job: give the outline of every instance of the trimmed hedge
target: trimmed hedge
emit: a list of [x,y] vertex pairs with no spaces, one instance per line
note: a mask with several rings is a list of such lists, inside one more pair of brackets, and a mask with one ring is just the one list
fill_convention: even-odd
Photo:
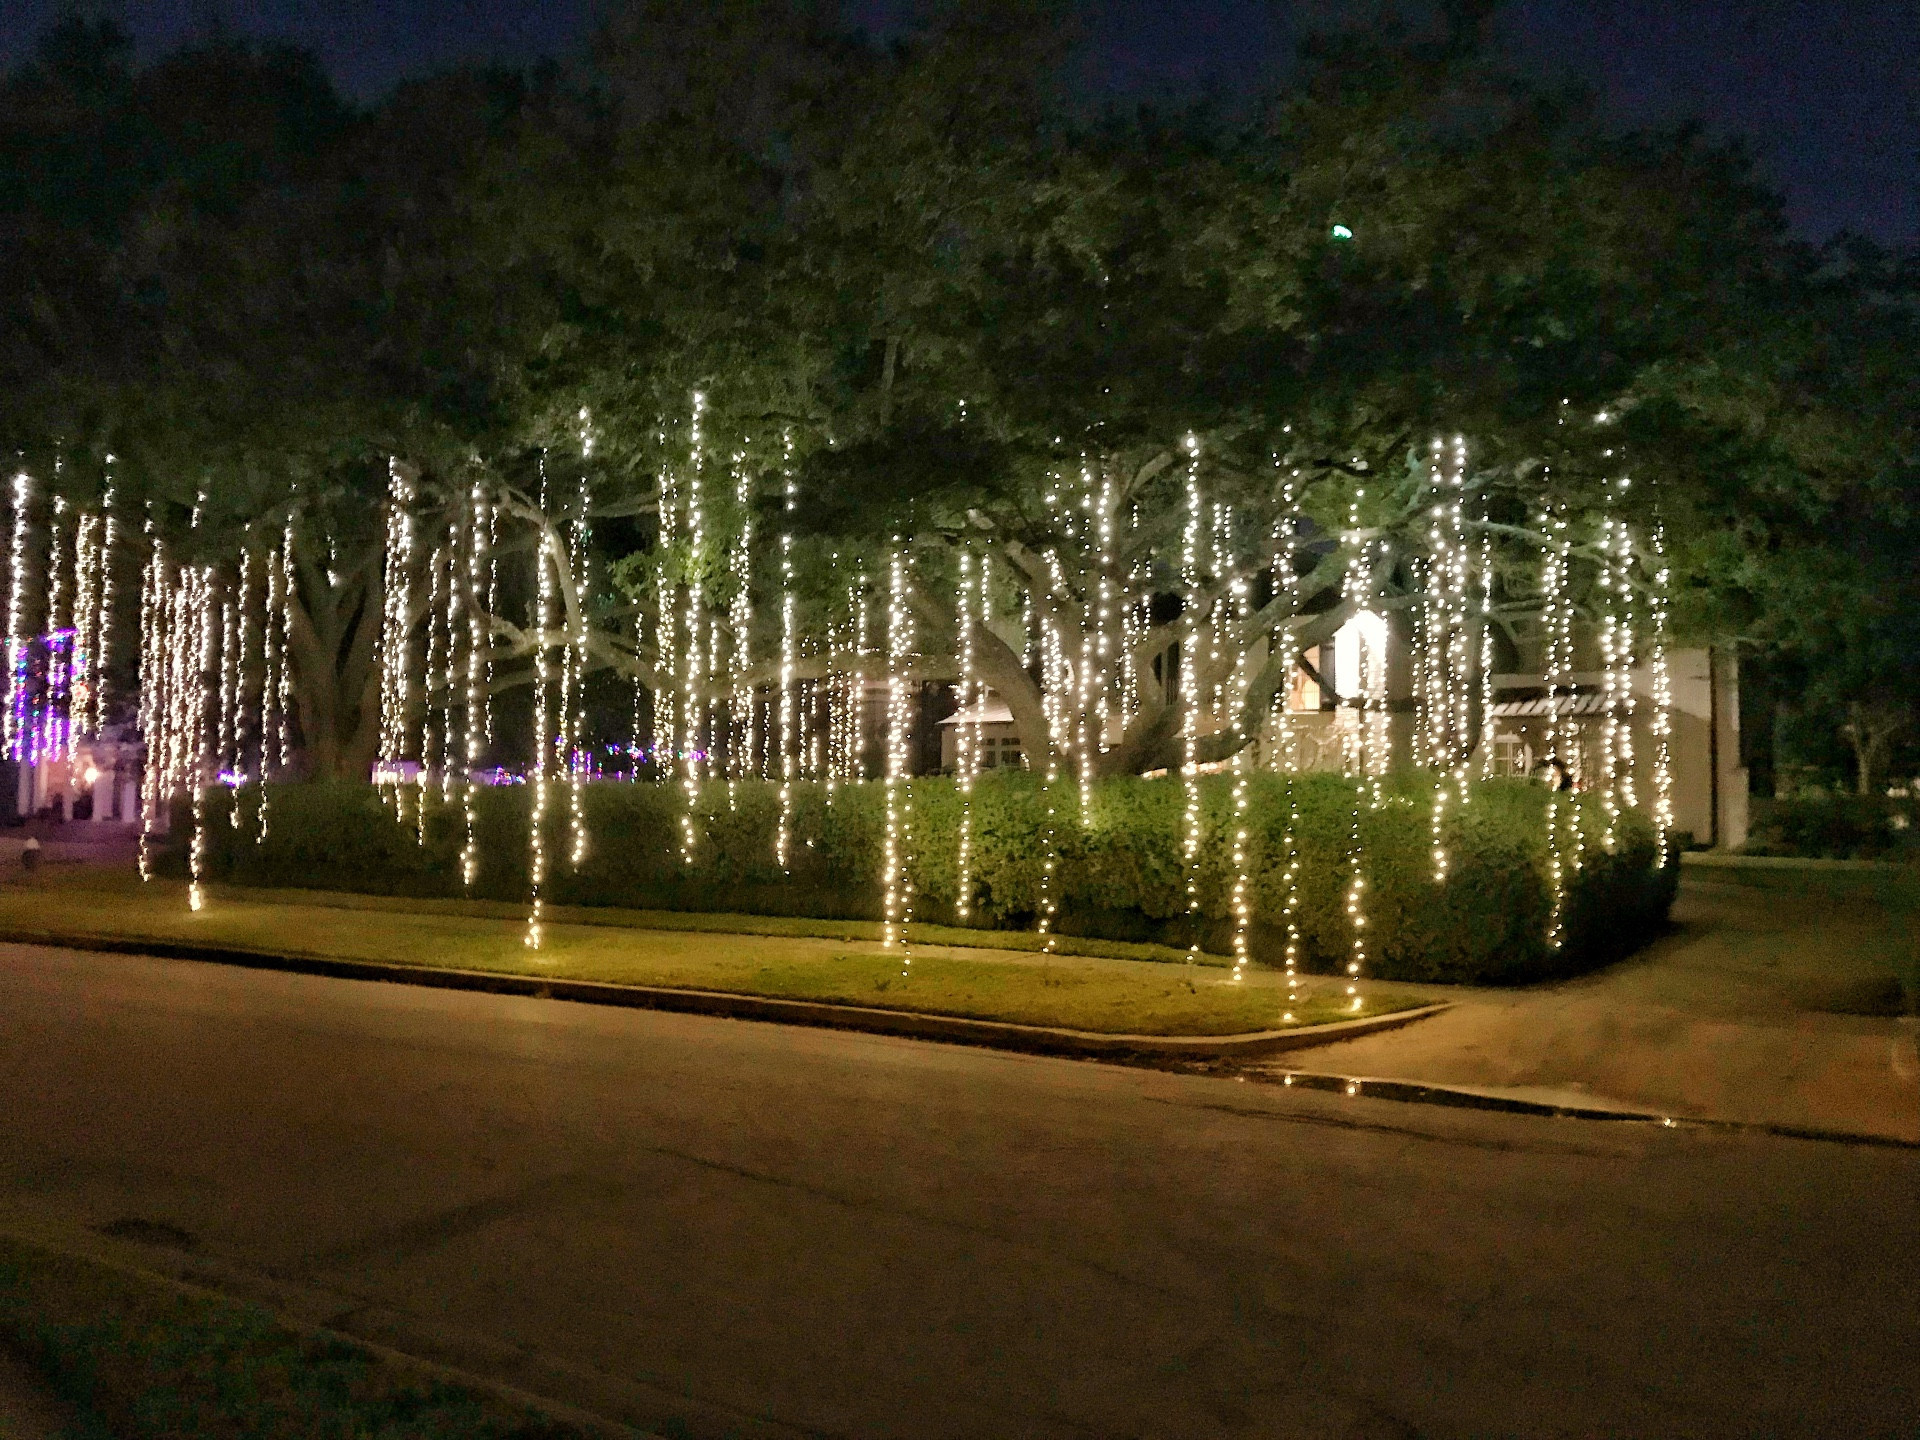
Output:
[[[1360,807],[1370,975],[1396,979],[1498,983],[1576,971],[1632,951],[1665,923],[1679,867],[1661,863],[1651,823],[1636,811],[1622,817],[1614,853],[1601,850],[1598,802],[1569,795],[1588,845],[1565,890],[1563,946],[1547,946],[1551,908],[1545,789],[1524,780],[1486,781],[1447,816],[1448,880],[1432,879],[1429,780],[1412,774],[1387,781],[1380,805]],[[580,867],[569,866],[565,795],[549,810],[550,896],[557,903],[844,918],[878,917],[884,787],[796,785],[790,874],[776,866],[777,786],[715,781],[704,788],[695,813],[693,864],[681,861],[684,792],[674,785],[590,784],[582,793],[589,843]],[[970,924],[992,928],[1030,928],[1041,906],[1050,827],[1062,933],[1186,945],[1190,939],[1182,851],[1186,797],[1179,780],[1115,779],[1094,788],[1084,825],[1075,785],[1045,786],[1025,772],[995,772],[978,780],[971,805],[974,899]],[[303,784],[269,787],[267,840],[254,843],[255,790],[210,796],[208,875],[237,883],[425,896],[460,895],[461,807],[428,801],[424,844],[369,785]],[[1329,973],[1347,962],[1353,935],[1344,910],[1356,786],[1335,774],[1249,776],[1248,865],[1255,959],[1278,964],[1284,956],[1285,842],[1290,790],[1298,806],[1299,914],[1305,968]],[[915,916],[954,924],[961,797],[950,779],[911,782]],[[472,894],[519,901],[527,896],[528,791],[506,786],[477,793],[480,871]],[[1224,954],[1231,942],[1232,779],[1203,778],[1199,877],[1202,946]]]

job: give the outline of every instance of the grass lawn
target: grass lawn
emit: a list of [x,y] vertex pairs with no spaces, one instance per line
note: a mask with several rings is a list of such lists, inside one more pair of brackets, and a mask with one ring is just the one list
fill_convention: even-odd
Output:
[[[201,913],[189,912],[180,883],[157,880],[144,886],[128,872],[64,867],[0,885],[0,932],[57,943],[64,937],[92,936],[190,943],[290,954],[825,1001],[1107,1033],[1221,1036],[1283,1027],[1284,993],[1277,974],[1261,970],[1236,983],[1226,967],[1170,964],[1159,961],[916,943],[908,975],[860,922],[755,921],[754,917],[674,916],[703,924],[659,929],[657,915],[596,913],[588,924],[571,911],[547,926],[542,950],[525,948],[522,920],[458,902],[400,901],[265,890],[216,891]],[[1303,1026],[1351,1017],[1335,981],[1317,977],[1292,1022]],[[1363,1015],[1420,1004],[1414,996],[1369,989]],[[728,922],[764,933],[724,933],[715,922]]]
[[376,1436],[388,1439],[573,1440],[586,1432],[507,1405],[499,1398],[401,1370],[376,1353],[340,1339],[318,1337],[285,1327],[259,1308],[174,1286],[168,1282],[0,1237],[0,1339],[21,1352],[75,1411],[74,1440],[164,1440],[187,1436],[219,1440],[349,1440]]

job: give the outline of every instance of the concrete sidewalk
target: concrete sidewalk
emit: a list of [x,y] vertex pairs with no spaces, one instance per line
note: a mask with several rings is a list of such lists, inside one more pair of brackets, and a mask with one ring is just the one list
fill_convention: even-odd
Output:
[[1442,1085],[1549,1103],[1611,1106],[1685,1118],[1720,1120],[1920,1142],[1920,1030],[1911,1016],[1834,1013],[1845,1009],[1892,1009],[1893,978],[1913,963],[1911,923],[1869,895],[1810,887],[1758,886],[1692,873],[1675,908],[1676,932],[1638,956],[1591,977],[1521,991],[1448,990],[1455,1007],[1413,1028],[1314,1049],[1286,1068]]

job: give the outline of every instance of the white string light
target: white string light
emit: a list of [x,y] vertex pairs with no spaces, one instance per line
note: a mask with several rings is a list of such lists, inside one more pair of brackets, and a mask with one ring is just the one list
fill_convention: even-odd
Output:
[[[793,823],[793,788],[800,744],[795,677],[797,629],[797,603],[794,586],[793,537],[790,527],[780,535],[781,641],[778,704],[778,728],[780,751],[776,862],[783,872],[789,870]],[[783,510],[789,527],[798,500],[792,465],[793,443],[790,430],[783,436],[784,464]]]
[[1662,862],[1675,823],[1671,750],[1673,698],[1669,654],[1671,568],[1667,556],[1664,524],[1656,512],[1652,533],[1654,568],[1651,602],[1651,664],[1654,712],[1650,727],[1654,750],[1654,817],[1660,840]]
[[461,785],[464,837],[460,861],[463,887],[470,892],[479,874],[475,774],[479,767],[486,726],[481,692],[486,680],[487,655],[491,645],[491,610],[482,605],[483,576],[488,573],[490,524],[483,523],[483,513],[491,515],[478,477],[469,487],[466,511],[466,560],[467,646],[463,716],[464,771]]
[[[533,620],[534,692],[534,727],[530,784],[529,863],[531,902],[524,942],[528,948],[539,949],[542,944],[548,862],[545,832],[550,764],[554,749],[550,717],[552,701],[549,649],[556,559],[549,552],[547,525],[543,514],[535,546],[536,598]],[[543,499],[545,456],[541,457]]]
[[16,761],[23,759],[26,741],[23,711],[27,703],[27,645],[24,614],[27,577],[27,539],[29,531],[32,484],[29,474],[23,469],[14,476],[11,492],[12,524],[9,598],[7,620],[7,686],[5,732],[8,755]]
[[889,560],[887,651],[888,670],[887,759],[885,778],[885,828],[883,854],[884,919],[883,949],[903,953],[902,976],[910,974],[911,955],[906,939],[913,912],[913,886],[908,869],[913,826],[909,755],[910,718],[907,671],[913,643],[912,622],[908,599],[907,556],[897,536]]
[[1185,478],[1186,520],[1182,543],[1181,574],[1185,628],[1181,646],[1179,688],[1182,713],[1182,771],[1185,807],[1182,852],[1187,915],[1190,931],[1187,959],[1190,965],[1198,959],[1201,946],[1201,919],[1198,873],[1202,829],[1197,757],[1201,702],[1199,670],[1202,619],[1200,589],[1199,548],[1203,511],[1199,475],[1200,445],[1197,436],[1189,435],[1185,443],[1188,459]]
[[[566,685],[565,756],[569,780],[569,864],[577,869],[585,860],[588,848],[588,830],[585,817],[584,788],[589,775],[586,729],[586,701],[585,690],[589,636],[587,611],[591,590],[589,565],[590,516],[592,500],[589,476],[583,468],[580,476],[576,514],[571,525],[567,550],[569,573],[574,600]],[[587,412],[581,411],[583,455],[591,457],[592,435],[586,430]]]
[[692,866],[696,847],[696,817],[701,785],[706,716],[702,696],[701,618],[702,614],[701,565],[705,545],[702,482],[704,463],[703,423],[706,401],[704,393],[694,392],[693,401],[687,516],[690,563],[686,609],[687,629],[683,692],[684,760],[683,783],[685,802],[681,817],[682,864]]
[[957,857],[956,916],[964,924],[971,918],[973,885],[972,822],[972,796],[979,767],[980,713],[985,701],[976,677],[976,629],[986,612],[986,559],[979,560],[978,594],[976,598],[975,559],[971,548],[962,548],[959,555],[959,638],[961,681],[959,700],[962,722],[956,729],[958,786],[961,802]]
[[1559,950],[1564,942],[1565,889],[1569,871],[1578,868],[1577,846],[1570,855],[1566,839],[1573,803],[1562,798],[1563,777],[1571,773],[1562,747],[1568,733],[1562,717],[1563,697],[1570,693],[1569,675],[1572,658],[1572,607],[1568,598],[1571,549],[1567,536],[1567,520],[1557,504],[1542,516],[1542,528],[1547,536],[1543,566],[1544,622],[1546,633],[1545,680],[1548,692],[1548,726],[1545,745],[1549,779],[1548,816],[1550,907],[1547,938],[1550,949]]
[[410,637],[412,604],[413,522],[410,509],[414,496],[413,486],[396,459],[390,457],[381,649],[381,779],[390,787],[397,820],[405,821],[405,786],[401,768],[408,745],[410,707]]

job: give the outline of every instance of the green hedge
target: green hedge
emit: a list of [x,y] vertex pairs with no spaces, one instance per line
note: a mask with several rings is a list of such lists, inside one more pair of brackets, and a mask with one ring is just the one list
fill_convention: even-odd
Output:
[[1753,819],[1744,852],[1757,855],[1846,859],[1920,859],[1920,804],[1911,799],[1841,794],[1753,801]]
[[[1487,781],[1448,816],[1444,837],[1451,863],[1445,884],[1432,879],[1429,781],[1412,775],[1387,781],[1380,804],[1360,806],[1371,975],[1397,979],[1506,982],[1583,969],[1634,949],[1663,924],[1679,872],[1659,861],[1652,825],[1636,811],[1623,817],[1614,854],[1601,850],[1598,803],[1572,796],[1589,846],[1566,886],[1563,946],[1546,945],[1551,908],[1545,789],[1526,781]],[[681,860],[684,793],[678,786],[591,784],[582,792],[588,840],[582,864],[570,866],[565,792],[549,814],[550,897],[558,903],[853,918],[879,915],[883,786],[795,786],[790,873],[774,863],[779,792],[770,784],[711,782],[695,808],[693,864]],[[975,926],[1029,928],[1042,904],[1046,857],[1052,853],[1061,932],[1186,945],[1190,938],[1182,857],[1185,799],[1178,780],[1118,779],[1096,786],[1084,822],[1078,789],[1063,781],[1050,793],[1030,774],[1000,771],[978,781],[971,804]],[[210,800],[208,874],[240,883],[433,896],[460,895],[461,807],[429,802],[423,844],[370,786],[307,784],[269,788],[267,840],[253,841],[257,791],[239,792],[240,826],[231,825],[226,791]],[[1306,967],[1329,972],[1347,961],[1352,933],[1343,908],[1356,787],[1338,775],[1250,776],[1247,850],[1255,958],[1277,964],[1284,954],[1285,842],[1290,792],[1298,807],[1299,911]],[[957,841],[962,804],[954,782],[929,778],[910,784],[916,916],[949,924],[957,920]],[[508,786],[478,792],[479,897],[514,900],[526,897],[528,791]],[[1201,944],[1218,954],[1231,946],[1232,780],[1222,775],[1202,780]]]

